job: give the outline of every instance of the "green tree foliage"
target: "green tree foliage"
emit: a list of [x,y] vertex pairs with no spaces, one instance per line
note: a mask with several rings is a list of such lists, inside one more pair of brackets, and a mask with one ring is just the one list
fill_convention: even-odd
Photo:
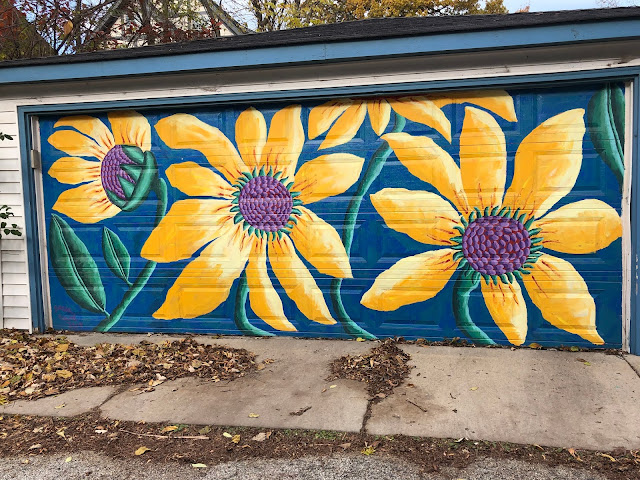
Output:
[[488,14],[501,14],[509,13],[502,0],[487,0],[485,4],[480,0],[249,0],[251,11],[256,20],[258,31],[268,31],[371,18],[423,16],[448,15]]

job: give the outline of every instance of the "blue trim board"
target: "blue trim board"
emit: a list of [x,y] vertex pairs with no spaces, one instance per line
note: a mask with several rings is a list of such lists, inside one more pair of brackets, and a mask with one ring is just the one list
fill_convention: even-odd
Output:
[[191,72],[207,70],[235,69],[268,66],[362,60],[374,58],[423,55],[441,53],[569,44],[639,38],[640,19],[593,22],[570,25],[558,25],[473,32],[427,35],[371,40],[348,41],[224,51],[205,52],[112,60],[90,61],[79,63],[0,67],[0,84],[80,79],[111,78],[124,76]]
[[619,67],[605,70],[597,70],[548,74],[533,74],[494,78],[494,77],[398,83],[390,84],[319,88],[315,89],[268,91],[210,95],[182,96],[159,98],[39,105],[19,107],[21,112],[36,114],[52,114],[70,111],[83,112],[96,112],[119,109],[140,108],[152,109],[169,107],[179,105],[186,107],[197,105],[220,105],[243,102],[269,102],[275,100],[294,100],[345,97],[359,95],[396,95],[432,91],[441,93],[445,91],[494,87],[505,88],[528,85],[534,86],[557,85],[561,83],[579,84],[602,80],[628,81],[640,74],[640,67]]
[[640,279],[638,278],[640,266],[639,256],[640,254],[640,225],[637,223],[640,218],[640,194],[636,194],[636,189],[640,187],[640,167],[638,163],[640,144],[638,121],[640,121],[640,76],[636,76],[633,81],[633,122],[634,126],[632,144],[632,174],[631,197],[631,210],[630,214],[631,220],[631,287],[630,330],[629,334],[630,348],[630,353],[640,356]]
[[34,173],[30,163],[30,151],[32,147],[31,116],[23,113],[18,112],[18,122],[20,143],[21,168],[23,187],[25,230],[27,254],[32,324],[34,330],[42,332],[46,329],[44,315],[42,289],[39,238],[37,218],[37,202],[35,188]]
[[[33,327],[40,331],[45,330],[38,235],[37,208],[33,173],[30,163],[31,134],[30,127],[31,117],[40,114],[71,111],[96,112],[124,108],[160,108],[171,105],[220,104],[236,102],[264,102],[276,99],[287,100],[317,98],[339,95],[375,95],[417,91],[424,92],[466,88],[472,89],[530,85],[542,86],[561,83],[578,83],[601,80],[634,81],[633,102],[633,118],[635,127],[640,120],[640,67],[627,67],[607,70],[519,76],[506,78],[490,78],[448,81],[407,83],[392,85],[377,85],[296,91],[257,92],[189,97],[181,97],[67,104],[18,106],[21,145],[22,169],[28,259]],[[633,220],[640,215],[640,195],[632,195],[631,217],[632,255],[632,280],[630,342],[630,351],[635,354],[640,354],[640,321],[638,321],[640,304],[640,284],[637,258],[640,253],[640,231],[637,222]],[[640,184],[640,170],[637,166],[640,143],[637,126],[633,135],[632,170],[632,193]]]

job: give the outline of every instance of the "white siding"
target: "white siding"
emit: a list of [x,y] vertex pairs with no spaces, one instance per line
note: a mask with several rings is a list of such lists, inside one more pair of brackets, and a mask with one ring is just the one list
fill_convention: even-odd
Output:
[[[266,92],[363,85],[376,85],[479,78],[493,78],[546,73],[607,69],[612,67],[640,65],[640,60],[636,53],[640,46],[640,40],[595,44],[413,57],[307,66],[277,67],[250,70],[168,75],[125,79],[69,81],[43,84],[3,87],[0,93],[0,130],[14,136],[14,141],[0,142],[0,204],[10,204],[16,215],[16,223],[24,226],[17,118],[17,107],[23,105],[68,104],[75,103],[205,95],[219,95],[244,92]],[[2,303],[5,328],[31,328],[31,319],[25,238],[17,240],[2,240],[0,247],[2,266]]]

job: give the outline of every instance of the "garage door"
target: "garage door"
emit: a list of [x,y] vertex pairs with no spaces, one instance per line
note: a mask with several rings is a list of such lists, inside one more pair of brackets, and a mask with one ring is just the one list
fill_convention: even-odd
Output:
[[175,332],[365,338],[398,336],[436,340],[459,338],[482,344],[621,346],[622,287],[621,196],[624,173],[624,96],[622,86],[602,84],[570,88],[470,91],[383,97],[326,98],[315,101],[192,106],[161,110],[121,110],[40,118],[50,313],[55,329],[136,332]]

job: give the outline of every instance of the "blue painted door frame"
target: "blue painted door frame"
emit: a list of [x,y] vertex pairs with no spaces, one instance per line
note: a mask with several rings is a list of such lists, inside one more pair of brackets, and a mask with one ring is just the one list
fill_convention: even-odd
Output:
[[[303,91],[255,92],[220,96],[178,97],[154,99],[18,107],[25,211],[25,226],[27,242],[33,328],[39,331],[46,330],[43,304],[37,209],[34,178],[30,153],[32,148],[31,119],[43,114],[74,112],[100,112],[122,108],[163,108],[174,105],[220,105],[250,101],[255,103],[279,100],[319,99],[340,96],[350,96],[358,94],[391,94],[451,90],[499,87],[564,85],[598,81],[633,81],[633,115],[632,164],[637,167],[639,144],[637,125],[640,113],[640,102],[637,93],[640,86],[640,70],[636,68],[621,68],[602,71],[522,76],[496,79],[489,78],[481,79],[414,83],[379,86],[368,86],[325,89],[311,89]],[[640,296],[637,276],[638,270],[637,257],[640,251],[640,240],[637,222],[633,221],[640,211],[640,196],[631,195],[631,254],[632,258],[630,348],[632,353],[640,354],[640,324],[637,320]],[[637,168],[632,169],[632,193],[638,184],[640,173]]]

